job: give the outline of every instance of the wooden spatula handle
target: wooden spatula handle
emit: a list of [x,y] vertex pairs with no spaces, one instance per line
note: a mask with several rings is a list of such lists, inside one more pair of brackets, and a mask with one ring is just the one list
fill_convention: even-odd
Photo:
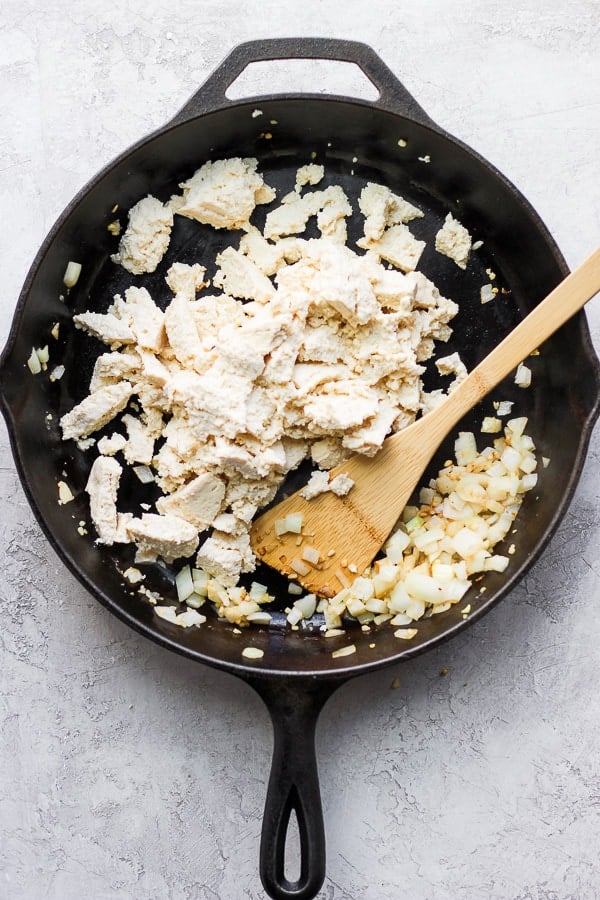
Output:
[[600,248],[598,248],[572,273],[562,282],[533,310],[472,370],[466,378],[433,413],[438,420],[438,434],[444,436],[460,419],[529,355],[576,313],[600,290]]

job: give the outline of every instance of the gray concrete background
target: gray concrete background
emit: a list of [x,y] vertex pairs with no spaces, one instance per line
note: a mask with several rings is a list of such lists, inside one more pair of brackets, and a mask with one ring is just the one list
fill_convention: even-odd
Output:
[[[242,2],[135,0],[126,3],[2,0],[0,7],[0,207],[2,215],[0,336],[4,342],[20,286],[36,249],[58,213],[82,184],[116,153],[169,118],[235,43],[252,37],[313,34],[363,39],[377,49],[435,120],[487,156],[523,190],[551,229],[571,266],[578,264],[600,241],[600,4],[595,0],[539,0],[334,2],[253,0]],[[600,897],[600,691],[600,435],[597,430],[574,502],[551,545],[523,583],[486,619],[437,652],[346,686],[332,699],[321,720],[318,743],[328,844],[328,874],[321,896],[327,900],[585,900]],[[257,697],[233,678],[180,659],[138,637],[96,604],[65,570],[44,539],[22,494],[3,425],[0,429],[0,607],[0,897],[4,900],[160,900],[233,900],[263,897],[257,873],[258,840],[272,743],[268,717]],[[349,92],[360,79],[338,71],[305,68],[278,66],[276,89],[324,87]],[[588,311],[595,347],[600,349],[600,299]],[[263,71],[253,79],[256,90],[274,83]]]

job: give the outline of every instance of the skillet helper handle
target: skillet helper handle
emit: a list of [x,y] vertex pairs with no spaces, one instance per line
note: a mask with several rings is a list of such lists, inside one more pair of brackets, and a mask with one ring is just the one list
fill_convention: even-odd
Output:
[[[320,712],[324,704],[338,686],[340,682],[288,681],[251,679],[249,683],[260,695],[269,709],[274,729],[274,745],[272,763],[263,819],[260,850],[260,877],[267,894],[274,900],[312,900],[320,890],[325,876],[325,837],[315,748],[315,731]],[[289,880],[285,873],[285,848],[292,811],[296,816],[300,841],[300,875],[296,881]]]
[[226,107],[232,103],[226,96],[226,91],[250,63],[287,59],[317,59],[347,62],[358,66],[379,92],[379,98],[370,105],[403,116],[430,127],[436,127],[431,119],[390,69],[369,45],[357,41],[329,38],[291,38],[259,39],[237,45],[172,119],[172,124],[179,124],[202,114]]

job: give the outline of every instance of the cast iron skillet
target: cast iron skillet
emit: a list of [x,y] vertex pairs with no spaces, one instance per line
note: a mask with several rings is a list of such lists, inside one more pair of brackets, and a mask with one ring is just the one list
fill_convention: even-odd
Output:
[[[237,633],[214,616],[201,628],[183,630],[155,617],[150,606],[119,574],[133,559],[132,547],[102,548],[77,533],[77,521],[90,518],[84,491],[92,455],[60,440],[57,419],[85,395],[94,358],[106,348],[71,328],[72,312],[92,308],[105,311],[115,293],[134,283],[147,285],[159,304],[169,302],[163,274],[174,259],[190,262],[212,256],[240,235],[216,232],[178,216],[168,255],[154,275],[135,279],[108,260],[117,240],[106,231],[116,203],[123,212],[149,191],[165,200],[206,159],[255,155],[267,181],[282,193],[292,187],[296,167],[312,160],[325,163],[328,183],[341,183],[354,201],[367,179],[385,183],[428,212],[425,218],[411,223],[414,231],[430,240],[419,267],[461,305],[447,352],[458,349],[470,368],[567,273],[566,264],[546,228],[521,194],[490,163],[436,126],[376,54],[365,44],[323,39],[287,39],[246,43],[236,48],[171,122],[125,152],[90,181],[65,210],[42,245],[24,284],[0,367],[0,393],[18,471],[31,506],[52,546],[81,583],[108,609],[144,635],[170,649],[241,677],[259,693],[271,711],[275,742],[260,848],[260,872],[265,889],[274,898],[313,898],[325,874],[324,834],[314,746],[316,720],[327,698],[346,680],[432,648],[480,617],[510,591],[540,553],[563,516],[577,482],[599,403],[599,370],[583,312],[567,323],[530,361],[534,388],[520,391],[509,379],[493,396],[517,401],[513,412],[530,417],[528,429],[551,466],[541,470],[538,489],[528,494],[510,539],[517,548],[507,572],[486,577],[486,594],[473,587],[460,607],[470,602],[473,612],[465,622],[458,608],[420,622],[417,636],[410,644],[396,640],[386,625],[367,634],[354,627],[346,638],[324,639],[317,626],[293,633],[284,627],[282,611],[271,626]],[[335,59],[356,63],[380,91],[376,103],[322,95],[265,96],[233,103],[224,92],[251,61],[283,58]],[[431,249],[433,235],[449,209],[484,243],[464,272]],[[290,882],[284,872],[285,839],[291,810],[296,812],[301,840],[301,875]],[[51,365],[65,361],[67,374],[53,384],[46,373],[33,377],[25,366],[32,347],[50,343]],[[172,568],[153,566],[145,583],[174,597]],[[83,263],[81,280],[62,302],[62,275],[69,259]],[[280,611],[289,603],[284,579],[263,569],[255,576],[278,594]],[[478,290],[489,278],[486,267],[497,273],[498,299],[482,307]],[[56,482],[63,477],[76,496],[69,505],[58,506]],[[492,408],[487,400],[461,426],[473,429]],[[131,482],[121,489],[122,506],[143,498]],[[240,653],[249,644],[265,651],[262,660],[248,663]],[[353,641],[356,654],[332,660],[332,651]],[[48,334],[54,322],[61,321],[60,339],[55,342]],[[350,221],[350,236],[359,236],[359,217]],[[439,452],[442,459],[451,452],[451,441]]]

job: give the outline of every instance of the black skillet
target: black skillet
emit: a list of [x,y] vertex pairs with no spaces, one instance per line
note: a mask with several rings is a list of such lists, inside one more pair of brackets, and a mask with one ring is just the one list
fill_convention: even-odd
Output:
[[[71,328],[71,314],[86,309],[105,310],[114,294],[132,283],[145,284],[159,304],[169,302],[163,276],[173,259],[192,261],[212,256],[240,235],[216,232],[178,216],[168,255],[154,275],[135,279],[108,260],[117,243],[106,226],[149,191],[165,200],[204,160],[234,156],[256,156],[267,181],[282,193],[293,186],[295,168],[312,160],[326,164],[326,183],[341,183],[354,201],[368,179],[387,184],[428,213],[412,224],[415,233],[430,240],[419,267],[461,305],[447,352],[458,349],[470,368],[567,273],[566,263],[542,222],[524,198],[492,165],[434,124],[378,56],[365,44],[325,39],[283,39],[240,44],[169,124],[126,151],[88,183],[62,214],[41,247],[24,284],[0,367],[0,393],[17,467],[34,514],[58,554],[83,585],[112,612],[147,637],[179,653],[237,675],[257,690],[271,711],[275,742],[260,848],[260,872],[265,889],[274,898],[313,898],[325,875],[325,844],[314,744],[315,727],[321,708],[336,688],[351,678],[430,649],[484,614],[511,590],[537,557],[563,517],[577,482],[599,405],[600,375],[583,312],[572,319],[530,359],[534,387],[522,391],[509,378],[493,396],[515,401],[514,413],[529,416],[528,430],[550,465],[541,471],[537,489],[528,494],[510,539],[517,549],[505,574],[489,573],[484,595],[474,586],[460,606],[471,603],[472,614],[464,621],[458,608],[422,621],[412,643],[399,642],[385,625],[366,634],[354,627],[345,638],[324,639],[317,626],[293,633],[284,627],[284,612],[277,614],[273,625],[237,633],[214,616],[201,628],[183,630],[157,618],[148,603],[119,574],[132,561],[132,548],[100,548],[77,532],[77,523],[90,517],[83,489],[93,453],[60,441],[57,418],[84,396],[95,356],[105,348]],[[334,59],[355,63],[380,91],[376,103],[322,95],[275,95],[230,103],[224,93],[250,62],[285,58]],[[483,246],[473,253],[466,273],[432,250],[432,238],[448,210],[466,224]],[[297,814],[301,843],[301,874],[290,883],[284,872],[285,839],[291,810]],[[25,365],[33,346],[50,345],[51,365],[64,361],[68,370],[62,380],[51,383],[46,372],[33,377]],[[146,584],[173,598],[173,569],[156,566],[149,569]],[[255,576],[278,594],[280,611],[289,603],[284,580],[262,568]],[[83,263],[81,279],[71,292],[64,292],[62,278],[68,259]],[[493,269],[499,291],[496,300],[482,307],[478,289],[491,278],[485,269]],[[464,420],[462,428],[476,428],[482,416],[493,411],[489,399]],[[76,499],[59,507],[56,483],[61,478],[72,487]],[[143,498],[132,481],[121,491],[124,508]],[[261,660],[249,662],[240,653],[249,644],[265,651]],[[332,651],[351,642],[357,647],[353,656],[332,659]],[[48,335],[55,321],[62,322],[58,342]],[[351,238],[361,233],[357,216],[349,222]],[[439,452],[442,459],[451,452],[451,441]]]

